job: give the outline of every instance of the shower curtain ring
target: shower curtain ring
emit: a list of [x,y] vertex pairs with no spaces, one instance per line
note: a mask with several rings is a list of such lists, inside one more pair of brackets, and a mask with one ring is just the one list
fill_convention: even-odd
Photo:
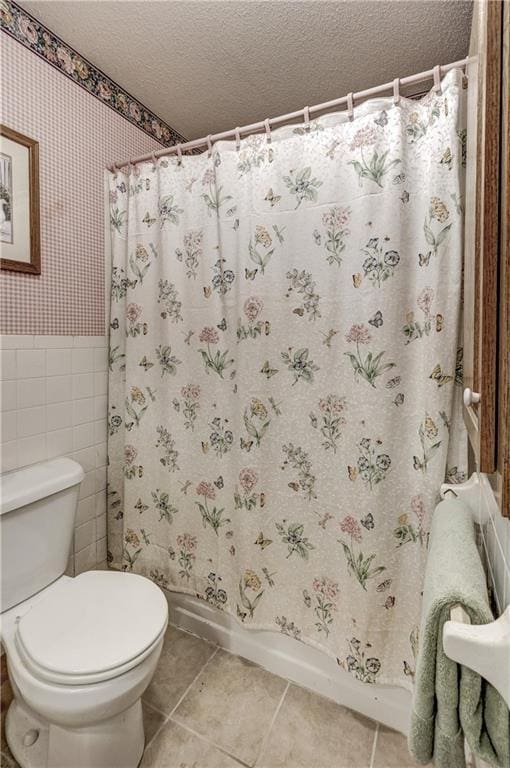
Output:
[[309,132],[310,128],[310,114],[309,107],[305,106],[303,109],[305,131]]
[[176,150],[178,161],[178,165],[181,165],[182,163],[182,152],[181,145],[180,143],[176,145]]
[[267,117],[264,121],[265,130],[266,134],[266,141],[267,143],[271,143],[272,139],[271,132],[270,123],[268,118]]
[[441,69],[440,65],[436,65],[433,70],[434,85],[433,89],[436,93],[441,94]]
[[353,93],[351,92],[347,94],[347,114],[350,121],[352,121],[354,117],[354,102]]
[[239,127],[236,127],[234,131],[235,139],[235,143],[236,151],[240,151],[240,132]]
[[212,146],[211,135],[209,135],[206,137],[206,141],[208,149],[208,157],[211,157],[212,151]]
[[399,92],[400,84],[400,80],[399,78],[395,78],[393,82],[393,100],[395,105],[398,105],[400,101],[400,90]]

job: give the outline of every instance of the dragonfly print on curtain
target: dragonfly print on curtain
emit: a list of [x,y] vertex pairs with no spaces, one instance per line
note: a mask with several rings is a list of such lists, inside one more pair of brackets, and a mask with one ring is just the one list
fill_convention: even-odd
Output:
[[274,132],[269,142],[261,135],[215,145],[211,154],[165,158],[109,178],[112,252],[109,418],[109,559],[112,567],[144,574],[166,589],[197,595],[249,627],[280,631],[325,651],[361,682],[412,685],[417,644],[421,589],[430,520],[442,481],[464,480],[464,434],[458,406],[462,380],[462,351],[459,345],[461,298],[463,177],[465,158],[462,74],[453,70],[443,81],[442,90],[417,101],[402,99],[396,107],[389,98],[360,105],[352,121],[339,114]]

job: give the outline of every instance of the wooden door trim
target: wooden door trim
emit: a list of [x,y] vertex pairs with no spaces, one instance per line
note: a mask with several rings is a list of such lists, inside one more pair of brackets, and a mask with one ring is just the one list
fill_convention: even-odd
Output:
[[480,386],[481,400],[479,410],[479,429],[480,433],[479,454],[480,471],[490,473],[496,471],[497,409],[498,313],[499,304],[498,297],[499,214],[501,103],[501,33],[503,4],[497,2],[487,2],[487,31],[485,73],[484,158],[482,201],[482,228],[480,284],[480,323],[481,327],[479,357]]
[[503,7],[502,34],[501,147],[500,198],[500,252],[499,257],[500,279],[499,340],[498,412],[497,457],[498,472],[497,477],[497,489],[502,515],[510,518],[510,1],[505,0]]

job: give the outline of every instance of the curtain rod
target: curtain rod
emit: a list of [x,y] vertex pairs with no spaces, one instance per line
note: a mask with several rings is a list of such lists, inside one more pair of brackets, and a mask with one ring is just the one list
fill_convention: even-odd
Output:
[[221,140],[235,138],[238,143],[242,134],[251,134],[265,130],[268,135],[272,126],[276,126],[300,118],[304,118],[305,124],[309,122],[310,115],[341,106],[346,105],[351,114],[355,103],[365,100],[370,97],[392,90],[395,98],[399,97],[399,87],[416,84],[434,78],[434,87],[438,90],[440,86],[440,77],[453,69],[465,67],[471,59],[467,58],[444,65],[438,65],[432,69],[428,70],[387,83],[333,100],[275,117],[184,143],[170,146],[156,152],[146,154],[133,159],[113,163],[106,168],[113,173],[125,166],[134,166],[139,163],[150,160],[154,162],[158,159],[169,154],[176,153],[180,156],[183,151],[191,150],[206,145],[211,153],[213,143]]

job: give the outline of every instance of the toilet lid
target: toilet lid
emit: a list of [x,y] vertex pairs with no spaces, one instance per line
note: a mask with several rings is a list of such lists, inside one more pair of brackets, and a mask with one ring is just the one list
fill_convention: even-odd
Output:
[[90,571],[66,582],[39,601],[18,621],[17,640],[21,650],[35,666],[57,676],[87,677],[121,667],[144,653],[165,629],[168,616],[167,601],[162,591],[148,579],[134,574],[102,571]]

